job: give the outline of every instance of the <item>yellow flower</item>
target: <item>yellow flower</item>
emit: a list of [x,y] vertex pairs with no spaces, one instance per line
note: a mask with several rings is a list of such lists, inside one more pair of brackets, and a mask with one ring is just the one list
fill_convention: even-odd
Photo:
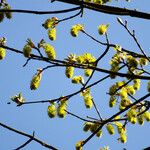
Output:
[[0,60],[4,59],[6,54],[6,50],[4,48],[0,47]]
[[43,48],[47,56],[50,60],[52,60],[56,58],[56,55],[54,47],[47,43],[43,45]]
[[36,90],[39,86],[42,76],[42,71],[40,68],[38,71],[33,77],[30,84],[30,89],[32,90]]
[[107,124],[106,127],[107,130],[110,135],[113,135],[115,132],[114,128],[111,124]]
[[23,49],[23,53],[25,57],[30,57],[30,56],[32,49],[30,45],[26,44]]
[[52,104],[48,106],[47,111],[48,115],[50,118],[54,118],[56,115],[56,108],[54,103],[50,103]]
[[54,28],[52,28],[48,30],[48,35],[50,40],[52,41],[56,40],[56,29]]
[[73,37],[77,37],[78,36],[78,32],[81,31],[85,30],[84,29],[83,25],[79,24],[77,24],[73,26],[72,27],[70,32]]
[[66,77],[71,78],[72,78],[72,77],[74,73],[74,67],[70,66],[67,66],[65,72]]
[[109,26],[109,24],[104,25],[106,24],[102,24],[98,26],[98,31],[100,35],[104,35],[106,33]]

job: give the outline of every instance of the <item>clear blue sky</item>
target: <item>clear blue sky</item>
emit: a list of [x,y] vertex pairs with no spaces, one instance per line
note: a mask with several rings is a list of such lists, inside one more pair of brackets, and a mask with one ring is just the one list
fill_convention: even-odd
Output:
[[[64,68],[53,68],[44,72],[39,89],[35,91],[31,91],[29,87],[31,78],[35,73],[37,68],[45,67],[48,64],[36,61],[30,61],[26,67],[22,67],[26,60],[25,58],[7,50],[6,58],[0,62],[1,73],[0,76],[0,122],[11,126],[12,127],[30,134],[34,131],[36,137],[61,150],[71,150],[75,149],[75,143],[79,140],[84,140],[91,134],[82,132],[83,122],[69,115],[64,119],[55,118],[53,119],[48,118],[47,113],[47,103],[43,104],[24,105],[20,107],[16,107],[14,103],[8,106],[7,102],[10,102],[10,97],[20,92],[22,92],[27,101],[44,100],[56,98],[73,92],[79,89],[80,85],[72,85],[69,79],[66,78],[64,72]],[[0,37],[7,37],[7,46],[22,50],[27,38],[31,38],[36,44],[42,39],[44,39],[55,47],[57,55],[57,59],[64,59],[70,53],[82,54],[85,52],[91,52],[96,58],[105,49],[81,33],[78,38],[71,37],[70,32],[71,26],[78,23],[81,23],[85,25],[85,30],[99,40],[104,41],[104,37],[98,35],[97,28],[99,24],[106,23],[110,24],[108,31],[109,38],[112,43],[120,44],[127,49],[137,52],[140,52],[132,39],[124,29],[117,23],[116,18],[118,16],[104,14],[87,10],[86,9],[83,18],[78,17],[62,23],[57,26],[57,40],[53,42],[50,41],[47,36],[47,31],[42,27],[42,23],[48,18],[55,16],[55,15],[46,15],[20,14],[14,13],[12,21],[5,19],[0,25]],[[111,150],[120,150],[124,148],[128,150],[140,150],[145,147],[150,146],[149,137],[150,125],[146,122],[142,127],[138,125],[131,125],[127,126],[127,133],[128,135],[126,144],[122,144],[117,141],[118,136],[117,132],[114,136],[109,136],[104,127],[103,131],[103,135],[100,139],[95,137],[89,141],[83,149],[86,150],[98,150],[100,147],[109,146]],[[7,0],[13,9],[49,10],[56,10],[68,8],[72,8],[72,5],[56,2],[51,4],[48,0],[32,0],[28,1],[24,0],[19,1],[15,0]],[[98,107],[104,118],[110,117],[117,109],[110,109],[108,106],[109,97],[106,93],[115,80],[110,81],[109,79],[92,88],[92,94]],[[147,20],[128,17],[122,17],[122,19],[127,19],[130,28],[135,30],[137,37],[143,48],[149,55],[149,28],[150,22]],[[25,142],[27,138],[0,127],[0,150],[12,150]],[[86,116],[97,117],[97,115],[94,109],[90,110],[85,109],[82,98],[78,95],[69,100],[69,105],[68,110],[82,117],[86,118]],[[133,9],[150,12],[150,2],[147,0],[137,1],[131,0],[131,4],[121,0],[118,2],[113,2],[112,5],[116,5]],[[26,150],[43,150],[46,148],[34,142],[32,142],[23,149]],[[101,62],[100,67],[104,68],[108,68],[108,63],[113,53],[109,51],[109,55]],[[142,97],[145,93],[146,84],[143,82],[141,91],[137,93],[136,98]],[[61,19],[74,13],[67,13],[69,14],[56,15],[59,19]],[[102,73],[97,73],[93,81],[104,76]],[[84,72],[76,70],[76,76],[81,74]]]

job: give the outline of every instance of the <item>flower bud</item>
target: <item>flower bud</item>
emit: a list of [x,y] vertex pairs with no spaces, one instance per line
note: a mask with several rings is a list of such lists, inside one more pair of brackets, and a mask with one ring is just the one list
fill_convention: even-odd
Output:
[[72,79],[72,83],[77,84],[81,83],[82,85],[84,82],[84,80],[82,76],[74,76]]
[[23,49],[23,53],[25,57],[30,57],[31,52],[32,50],[31,46],[30,46],[27,44],[26,44]]
[[84,72],[85,76],[89,77],[89,75],[90,77],[92,73],[92,69],[85,69]]
[[66,77],[71,78],[72,78],[72,77],[74,73],[74,67],[70,66],[67,66],[65,72]]
[[76,150],[82,150],[82,147],[83,141],[79,141],[77,142],[75,148],[76,146]]
[[6,54],[6,50],[4,48],[0,47],[0,60],[4,59]]
[[73,37],[77,37],[78,36],[78,32],[84,30],[84,29],[83,25],[79,24],[77,24],[73,26],[72,27],[70,32]]
[[150,112],[148,111],[147,110],[144,114],[144,119],[145,117],[146,121],[150,122]]
[[83,129],[85,132],[89,131],[92,125],[92,123],[90,122],[86,122],[84,125]]
[[43,48],[47,56],[50,60],[52,60],[56,58],[55,50],[54,47],[49,44],[47,44],[47,43],[43,45]]
[[0,12],[0,24],[4,19],[4,12]]
[[123,143],[126,143],[127,139],[126,133],[121,133],[120,136],[119,140]]
[[39,86],[42,76],[42,70],[38,70],[38,71],[33,77],[30,84],[30,89],[32,90],[36,90]]
[[56,40],[56,29],[54,28],[52,28],[48,30],[48,35],[50,40],[52,41]]
[[99,24],[98,31],[100,35],[104,35],[106,33],[109,26],[109,24],[104,25],[106,24],[101,24],[100,26]]
[[92,108],[93,104],[92,97],[90,94],[86,94],[88,95],[84,96],[84,101],[86,108]]
[[113,135],[115,132],[114,128],[111,124],[107,124],[106,127],[107,130],[110,135]]
[[[12,17],[12,12],[5,12],[6,17],[9,19],[13,18]],[[11,10],[11,7],[8,5],[6,5],[5,8],[7,10]]]
[[50,103],[52,104],[48,106],[47,111],[48,115],[50,118],[54,118],[56,115],[56,108],[54,103]]

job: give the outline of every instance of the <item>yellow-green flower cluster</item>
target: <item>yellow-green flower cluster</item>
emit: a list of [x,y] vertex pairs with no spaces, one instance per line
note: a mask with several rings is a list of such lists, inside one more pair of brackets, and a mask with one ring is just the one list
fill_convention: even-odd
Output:
[[20,105],[25,102],[25,100],[23,96],[22,97],[22,93],[19,93],[19,94],[12,97],[11,98],[12,101],[19,105]]
[[[83,131],[87,132],[90,131],[93,133],[96,131],[99,126],[99,124],[98,123],[86,122],[85,123],[83,129]],[[102,135],[102,130],[99,130],[96,134],[97,137],[101,137]]]
[[[3,60],[5,58],[6,52],[5,48],[1,47],[0,48],[0,60]],[[0,38],[0,46],[5,46],[6,42],[6,38],[5,37],[1,37],[3,38]]]
[[84,54],[77,57],[76,59],[78,63],[83,64],[88,64],[92,66],[96,65],[95,64],[96,58],[89,53],[84,53]]
[[140,89],[141,81],[140,79],[134,79],[133,82],[133,86],[134,90],[139,90]]
[[66,77],[71,78],[73,77],[74,71],[74,67],[70,66],[67,66],[65,72]]
[[[12,17],[12,12],[0,12],[0,22],[2,22],[6,16],[7,19],[11,19]],[[10,5],[6,4],[5,4],[1,6],[3,10],[4,9],[7,10],[11,10],[11,9]]]
[[48,36],[51,41],[57,40],[56,39],[56,26],[58,23],[58,19],[55,17],[50,18],[52,19],[47,19],[43,25],[44,28],[47,29],[48,29]]
[[127,112],[126,116],[127,114],[127,117],[128,121],[132,123],[133,124],[135,124],[137,121],[137,113],[136,109],[132,108]]
[[112,0],[84,0],[84,2],[86,2],[93,3],[101,5],[111,1]]
[[76,150],[82,150],[82,147],[83,141],[78,141],[75,146]]
[[150,92],[150,81],[148,81],[147,88],[148,92]]
[[[109,63],[111,66],[111,67],[110,71],[114,72],[118,72],[119,71],[119,67],[121,66],[119,66],[121,62],[121,61],[124,56],[120,50],[122,49],[118,50],[117,46],[115,47],[116,53],[112,58]],[[110,76],[112,79],[116,77],[116,75],[114,74],[110,74]]]
[[57,113],[55,103],[53,102],[48,106],[47,111],[48,115],[50,118],[54,118],[55,117]]
[[130,68],[130,71],[134,71],[137,67],[139,63],[139,61],[137,59],[130,55],[129,54],[126,58],[127,63],[129,68]]
[[62,97],[60,100],[60,102],[57,109],[57,113],[58,117],[63,118],[66,116],[66,111],[65,111],[67,108],[67,100],[69,100],[65,97]]
[[57,40],[56,39],[56,28],[52,28],[48,30],[48,36],[51,41]]
[[144,112],[144,117],[146,120],[146,121],[150,122],[150,112],[149,111],[145,111],[147,112]]
[[33,77],[30,84],[30,89],[32,90],[36,90],[39,86],[42,76],[42,69],[38,69],[37,72]]
[[73,37],[77,37],[79,32],[79,31],[83,31],[84,30],[84,26],[80,24],[75,24],[77,25],[73,25],[70,31],[70,32]]
[[140,58],[139,60],[139,64],[142,66],[144,66],[148,64],[148,60],[145,58]]
[[47,43],[46,42],[43,46],[43,48],[47,56],[50,60],[52,60],[56,58],[56,53],[54,47]]
[[82,76],[74,76],[72,79],[72,83],[77,84],[84,84],[84,80]]
[[0,47],[0,60],[4,59],[6,54],[6,50],[4,48]]
[[84,71],[84,75],[88,77],[91,76],[92,72],[92,69],[85,69]]
[[106,24],[102,24],[98,26],[98,32],[100,35],[104,35],[106,33],[109,26],[109,24],[104,25]]
[[109,105],[109,107],[114,107],[116,103],[117,99],[116,100],[116,96],[112,95],[114,96],[110,96]]
[[30,57],[30,56],[32,49],[30,45],[28,44],[26,44],[23,48],[23,55],[26,57]]
[[114,128],[112,124],[108,123],[106,126],[106,128],[109,134],[112,135],[116,132],[115,131]]
[[50,20],[50,18],[45,21],[43,25],[44,28],[47,29],[51,28],[55,28],[58,22],[58,19],[56,17],[52,17]]
[[92,108],[93,104],[93,99],[90,93],[90,89],[86,89],[80,94],[82,95],[84,99],[84,103],[87,109],[88,108]]

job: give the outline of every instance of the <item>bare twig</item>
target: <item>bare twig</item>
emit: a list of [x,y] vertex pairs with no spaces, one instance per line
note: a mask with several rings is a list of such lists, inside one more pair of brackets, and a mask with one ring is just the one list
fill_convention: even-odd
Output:
[[21,135],[27,137],[40,144],[46,148],[53,150],[58,150],[58,149],[40,140],[36,138],[32,135],[26,133],[15,129],[0,122],[0,126],[1,126],[9,130]]
[[51,14],[55,14],[66,13],[74,11],[81,9],[80,5],[79,7],[77,7],[69,9],[62,10],[56,11],[39,11],[27,10],[13,9],[8,10],[10,9],[0,9],[0,12],[6,12],[21,13],[33,14],[40,15]]

